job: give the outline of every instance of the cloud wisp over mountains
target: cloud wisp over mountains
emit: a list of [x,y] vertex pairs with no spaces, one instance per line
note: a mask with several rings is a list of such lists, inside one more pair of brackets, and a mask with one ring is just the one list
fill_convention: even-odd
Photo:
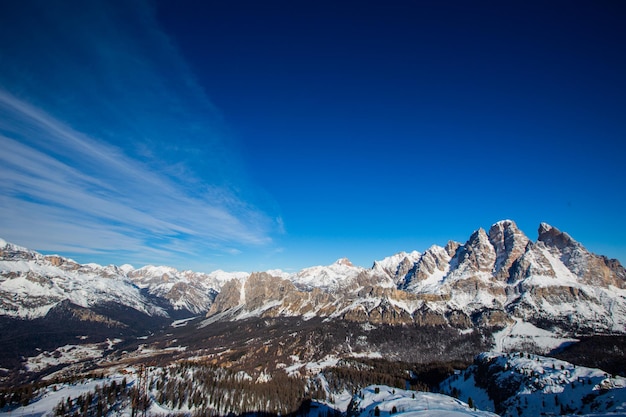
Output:
[[[281,223],[254,204],[254,191],[217,109],[213,107],[175,47],[157,25],[151,7],[140,2],[66,2],[53,8],[27,2],[13,5],[0,20],[0,53],[5,64],[0,72],[0,212],[0,236],[29,247],[72,254],[89,254],[88,259],[122,262],[146,262],[211,268],[211,258],[272,245],[272,235],[279,231]],[[122,22],[116,18],[119,14],[126,16]]]

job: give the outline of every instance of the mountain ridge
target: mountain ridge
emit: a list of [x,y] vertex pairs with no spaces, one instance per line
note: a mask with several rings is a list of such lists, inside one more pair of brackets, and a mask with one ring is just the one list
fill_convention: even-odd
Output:
[[423,252],[400,252],[373,263],[370,269],[352,265],[348,259],[341,258],[331,265],[310,267],[291,274],[278,270],[255,273],[214,271],[208,274],[150,265],[136,269],[129,265],[114,265],[80,264],[58,255],[44,255],[0,240],[0,316],[31,319],[45,316],[58,302],[67,301],[82,308],[94,308],[101,304],[115,304],[138,311],[148,317],[180,318],[195,315],[205,315],[212,320],[238,320],[250,317],[320,317],[330,320],[346,320],[362,323],[397,325],[448,326],[470,332],[475,326],[497,330],[511,326],[518,320],[565,335],[608,333],[626,333],[626,272],[619,262],[590,252],[566,233],[545,223],[540,223],[537,241],[531,241],[512,220],[501,220],[486,230],[479,227],[464,244],[451,241],[444,247],[433,245]]

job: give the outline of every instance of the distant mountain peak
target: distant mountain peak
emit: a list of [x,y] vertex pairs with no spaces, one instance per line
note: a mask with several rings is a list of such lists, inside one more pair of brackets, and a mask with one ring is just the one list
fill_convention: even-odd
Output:
[[491,226],[491,228],[495,227],[499,227],[505,229],[505,228],[509,228],[511,227],[517,229],[517,227],[516,222],[510,219],[505,219],[498,221]]
[[352,267],[354,266],[350,260],[349,259],[344,257],[339,259],[334,262],[334,265],[341,265],[345,266]]
[[9,250],[17,252],[32,252],[32,251],[24,247],[8,242],[3,239],[0,238],[0,249]]

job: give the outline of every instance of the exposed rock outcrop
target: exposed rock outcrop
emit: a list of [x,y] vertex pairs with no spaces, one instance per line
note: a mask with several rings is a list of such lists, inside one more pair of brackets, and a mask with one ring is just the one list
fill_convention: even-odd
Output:
[[530,241],[518,228],[514,221],[506,220],[494,224],[490,229],[488,234],[489,240],[495,249],[496,259],[493,272],[496,279],[500,281],[508,281],[511,267],[525,252],[526,248]]

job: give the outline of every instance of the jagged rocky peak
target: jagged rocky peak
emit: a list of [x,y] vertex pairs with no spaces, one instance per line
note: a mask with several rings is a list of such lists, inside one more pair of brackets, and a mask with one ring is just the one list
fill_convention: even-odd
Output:
[[[411,281],[424,281],[430,277],[438,271],[441,273],[447,270],[450,262],[450,257],[446,249],[440,246],[434,245],[427,249],[417,262],[407,276]],[[409,286],[410,282],[406,282],[405,286]]]
[[538,242],[541,242],[553,255],[557,256],[560,260],[569,270],[586,284],[595,285],[606,287],[610,285],[620,288],[626,288],[626,272],[621,264],[616,260],[610,260],[603,256],[596,255],[590,252],[581,244],[575,240],[568,234],[546,223],[541,223],[538,231],[539,233]]
[[488,237],[495,250],[496,258],[494,269],[494,274],[497,280],[507,280],[509,277],[509,269],[524,253],[530,241],[528,237],[519,229],[514,221],[510,220],[503,220],[492,225],[488,233]]
[[219,294],[214,301],[206,315],[209,316],[236,307],[245,303],[244,283],[240,280],[236,279],[232,279],[224,284]]
[[452,258],[454,256],[461,245],[459,242],[454,241],[450,240],[451,241],[448,241],[445,247],[445,251],[447,252],[448,256]]
[[404,278],[411,269],[414,266],[415,262],[414,260],[409,258],[410,257],[404,257],[403,259],[398,265],[396,269],[394,278],[398,279],[400,277]]
[[261,307],[266,303],[280,300],[284,297],[286,293],[296,291],[294,284],[288,280],[273,276],[264,272],[260,272],[251,274],[244,284],[245,298],[246,309],[252,310]]
[[486,272],[490,273],[493,271],[496,259],[496,253],[494,248],[490,241],[488,236],[483,228],[480,228],[472,234],[466,244],[462,246],[460,250],[456,254],[460,272],[464,270],[478,272]]
[[26,248],[13,244],[2,239],[0,239],[0,259],[4,260],[23,259],[29,259],[42,258],[42,256],[36,252],[30,250]]
[[541,249],[542,244],[536,244],[529,242],[526,247],[526,249],[520,257],[516,259],[509,270],[509,282],[513,283],[532,276],[537,276],[554,278],[556,273],[550,262]]
[[538,241],[543,242],[546,246],[562,250],[566,248],[576,248],[582,246],[568,234],[544,222],[542,222],[539,227],[538,232]]
[[409,253],[405,252],[401,252],[378,261],[375,261],[371,269],[373,271],[381,271],[385,273],[397,284],[401,284],[406,278],[408,274],[422,255],[418,251],[413,251]]
[[341,258],[334,262],[335,265],[340,265],[349,267],[353,267],[354,266],[350,260],[349,259],[344,257],[345,258]]

